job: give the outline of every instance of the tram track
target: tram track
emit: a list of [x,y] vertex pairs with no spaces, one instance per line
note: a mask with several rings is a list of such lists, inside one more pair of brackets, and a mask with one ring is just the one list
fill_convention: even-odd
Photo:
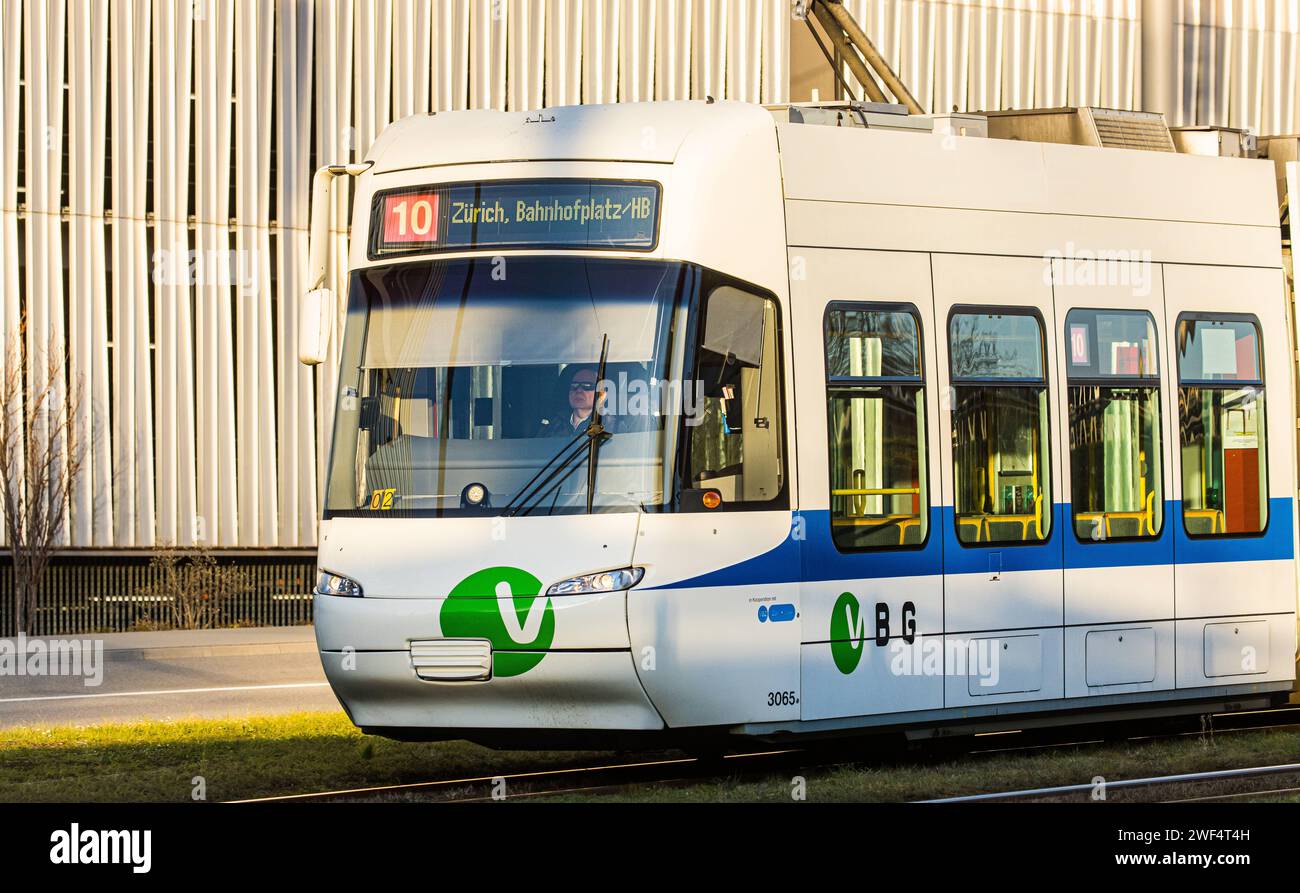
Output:
[[[1211,723],[1200,728],[1119,736],[1104,734],[1087,738],[1069,738],[1058,741],[1044,741],[1007,747],[978,746],[968,749],[968,753],[1024,753],[1041,750],[1125,741],[1170,740],[1189,737],[1209,737],[1269,729],[1300,728],[1300,706],[1288,706],[1279,708],[1211,715]],[[1019,732],[1006,733],[1001,732],[988,735],[976,735],[977,740],[1025,733]]]
[[[1108,800],[1177,803],[1210,802],[1300,791],[1294,784],[1300,781],[1300,762],[1278,765],[1198,772],[1130,779],[1103,780],[1086,783],[932,799],[920,802],[931,804],[1010,802],[1044,802],[1103,799]],[[1291,783],[1285,788],[1265,787],[1252,787],[1248,790],[1195,796],[1182,795],[1203,785],[1222,784],[1255,784],[1287,776]],[[1130,796],[1138,791],[1142,796]]]
[[[1141,742],[1300,727],[1300,707],[1285,707],[1239,713],[1215,714],[1201,728],[1164,732],[1146,730],[1130,735],[1065,736],[1060,740],[1049,739],[1062,729],[1015,731],[978,735],[962,741],[962,746],[946,752],[942,745],[927,751],[931,741],[916,742],[918,750],[866,755],[846,741],[795,748],[769,748],[706,757],[655,755],[646,759],[613,760],[596,765],[469,776],[245,799],[233,803],[380,802],[406,801],[469,802],[531,799],[570,794],[599,794],[654,786],[680,784],[734,777],[740,779],[759,777],[782,769],[823,769],[867,761],[884,755],[887,763],[1037,752],[1126,741]],[[1014,744],[999,744],[1008,735],[1019,735]]]
[[[776,767],[777,759],[801,752],[792,749],[768,750],[723,755],[716,760],[690,756],[616,762],[593,766],[475,776],[245,799],[231,802],[237,804],[311,802],[356,802],[413,799],[465,802],[510,799],[572,791],[586,792],[624,788],[632,785],[697,780],[725,773],[717,772],[718,766],[741,767],[741,761],[761,760],[767,771]],[[744,766],[749,772],[759,767],[752,762]],[[595,784],[574,784],[598,779]]]

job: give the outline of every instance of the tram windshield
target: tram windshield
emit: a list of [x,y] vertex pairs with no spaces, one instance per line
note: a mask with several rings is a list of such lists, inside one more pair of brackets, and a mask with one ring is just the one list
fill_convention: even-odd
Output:
[[[667,421],[677,412],[684,351],[686,306],[698,279],[695,268],[675,262],[572,257],[499,257],[413,262],[353,272],[344,335],[326,516],[436,516],[491,513],[552,514],[649,508],[670,499],[677,427]],[[592,495],[588,498],[588,428],[596,411],[610,436],[601,439]]]

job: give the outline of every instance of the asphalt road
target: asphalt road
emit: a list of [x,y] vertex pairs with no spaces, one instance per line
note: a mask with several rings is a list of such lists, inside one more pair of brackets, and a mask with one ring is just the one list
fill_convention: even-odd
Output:
[[85,675],[17,676],[11,671],[0,674],[0,728],[20,726],[81,725],[142,720],[172,720],[186,718],[218,718],[303,711],[330,711],[342,709],[325,681],[309,628],[300,628],[278,637],[255,631],[240,637],[237,630],[215,639],[196,634],[159,641],[159,634],[126,634],[111,637],[101,662],[102,674],[99,685],[88,685]]

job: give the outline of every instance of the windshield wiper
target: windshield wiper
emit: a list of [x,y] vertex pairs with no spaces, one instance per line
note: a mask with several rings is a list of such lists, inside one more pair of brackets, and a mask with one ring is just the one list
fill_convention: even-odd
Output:
[[[534,498],[544,496],[548,491],[553,481],[557,487],[567,479],[567,473],[556,482],[556,478],[576,459],[582,456],[587,447],[587,443],[578,443],[587,435],[584,429],[574,435],[560,450],[547,461],[511,501],[503,508],[503,516],[510,517],[519,514],[524,508],[529,507]],[[549,475],[545,474],[554,465],[554,469]],[[569,468],[570,475],[574,468]]]
[[[593,510],[598,451],[600,446],[611,436],[603,425],[603,400],[599,394],[594,402],[592,420],[587,428],[588,441],[587,482],[587,513],[591,514]],[[605,379],[609,341],[608,335],[603,336],[601,356],[597,373],[597,388]]]
[[[511,517],[529,511],[554,489],[559,489],[577,467],[573,463],[585,453],[588,461],[588,513],[592,513],[596,463],[592,460],[600,444],[610,436],[601,420],[600,400],[596,400],[591,420],[586,428],[579,431],[550,458],[503,509],[502,516]],[[605,334],[602,338],[602,350],[597,377],[597,384],[603,380],[606,368],[609,339]]]

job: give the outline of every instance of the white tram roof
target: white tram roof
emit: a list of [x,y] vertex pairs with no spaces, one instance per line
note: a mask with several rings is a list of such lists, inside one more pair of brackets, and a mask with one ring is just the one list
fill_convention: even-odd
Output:
[[[991,215],[1016,214],[1026,234],[1033,232],[1032,220],[1050,221],[1051,240],[1080,231],[1080,242],[1100,244],[1118,235],[1154,249],[1155,259],[1276,267],[1281,264],[1274,165],[1266,161],[933,133],[931,118],[895,118],[896,124],[876,127],[790,123],[789,106],[771,108],[728,101],[682,101],[556,107],[533,112],[461,111],[412,116],[389,126],[371,148],[371,174],[390,182],[429,168],[471,166],[476,174],[493,177],[495,162],[620,162],[675,165],[679,184],[702,184],[711,170],[734,185],[739,172],[776,179],[787,209],[790,244],[823,244],[850,247],[1033,253],[1040,239],[1008,251],[1004,233],[988,232]],[[836,209],[865,204],[880,210],[869,233]]]

